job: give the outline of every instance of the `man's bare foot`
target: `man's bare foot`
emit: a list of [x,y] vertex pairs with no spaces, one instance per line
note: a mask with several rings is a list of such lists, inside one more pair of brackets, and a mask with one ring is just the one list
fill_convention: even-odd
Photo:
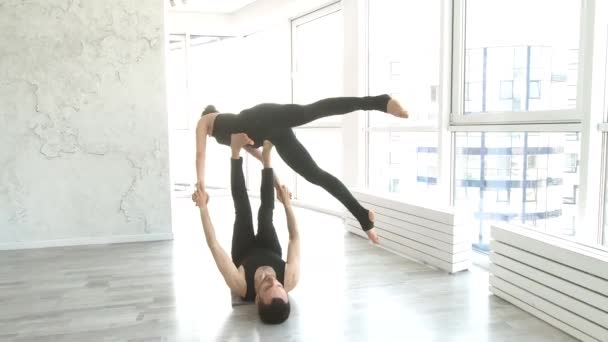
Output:
[[399,101],[394,98],[391,98],[388,103],[387,106],[387,113],[400,118],[408,118],[409,116],[407,110],[405,110],[399,102]]
[[262,150],[262,160],[265,168],[270,168],[271,166],[271,153],[274,146],[271,141],[267,140],[264,140]]
[[[366,233],[368,236],[369,240],[373,242],[375,244],[379,244],[379,238],[375,229],[376,228],[372,228],[372,229],[366,231]],[[369,210],[369,215],[368,217],[371,222],[375,222],[375,213],[371,210]]]

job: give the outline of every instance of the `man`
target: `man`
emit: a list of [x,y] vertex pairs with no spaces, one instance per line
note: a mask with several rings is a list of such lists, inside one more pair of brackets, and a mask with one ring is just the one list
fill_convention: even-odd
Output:
[[285,210],[289,235],[289,242],[286,262],[282,258],[282,250],[273,223],[274,198],[273,171],[271,164],[271,153],[273,145],[268,141],[263,142],[262,160],[264,167],[262,171],[261,202],[258,214],[258,232],[254,235],[251,207],[248,198],[242,166],[243,160],[240,156],[241,149],[246,145],[251,145],[253,141],[245,134],[231,134],[231,189],[235,210],[235,218],[232,241],[231,259],[217,241],[207,206],[209,195],[199,189],[193,194],[193,199],[199,208],[206,240],[218,268],[230,289],[247,301],[255,301],[262,321],[269,324],[280,324],[289,317],[290,309],[288,294],[298,283],[300,268],[300,246],[298,229],[291,204],[290,191],[284,186],[279,187],[278,198]]

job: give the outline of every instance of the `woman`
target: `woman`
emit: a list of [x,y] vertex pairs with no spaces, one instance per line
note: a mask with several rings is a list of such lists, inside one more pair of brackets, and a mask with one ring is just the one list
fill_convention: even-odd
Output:
[[197,151],[196,156],[197,178],[197,186],[200,191],[204,191],[205,153],[207,136],[215,137],[218,143],[230,146],[230,138],[232,133],[246,133],[250,140],[246,150],[261,161],[261,155],[257,148],[261,146],[264,140],[271,141],[280,156],[288,166],[311,183],[321,186],[344,205],[359,222],[371,241],[378,244],[378,237],[374,228],[374,212],[361,206],[339,179],[319,168],[308,152],[295,136],[292,128],[303,125],[324,117],[349,113],[358,110],[375,110],[385,112],[400,118],[407,118],[408,114],[398,101],[385,94],[380,96],[327,98],[308,105],[264,103],[245,110],[238,115],[227,113],[220,113],[212,106],[207,107],[198,123],[196,131]]

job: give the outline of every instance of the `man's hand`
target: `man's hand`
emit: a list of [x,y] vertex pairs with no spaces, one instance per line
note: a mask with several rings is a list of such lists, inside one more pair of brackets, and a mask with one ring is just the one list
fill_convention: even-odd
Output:
[[281,186],[277,188],[277,199],[285,206],[291,206],[292,193],[289,190],[285,185],[281,185]]
[[197,189],[192,195],[192,199],[194,203],[195,201],[196,206],[197,206],[201,208],[206,207],[209,201],[209,194],[205,191],[201,191]]

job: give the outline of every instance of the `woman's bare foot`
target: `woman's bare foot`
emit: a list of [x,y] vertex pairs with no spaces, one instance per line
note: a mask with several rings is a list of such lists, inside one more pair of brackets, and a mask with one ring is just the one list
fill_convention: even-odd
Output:
[[399,101],[394,98],[391,98],[388,103],[387,106],[387,113],[400,118],[408,118],[409,116],[407,110],[405,110],[399,102]]
[[[374,227],[371,229],[366,231],[366,233],[368,236],[369,240],[373,242],[375,244],[379,244],[379,238]],[[375,222],[375,213],[371,210],[369,210],[368,217],[371,222]]]
[[265,168],[270,168],[271,166],[271,153],[274,146],[269,140],[264,140],[263,144],[262,155],[262,160]]

